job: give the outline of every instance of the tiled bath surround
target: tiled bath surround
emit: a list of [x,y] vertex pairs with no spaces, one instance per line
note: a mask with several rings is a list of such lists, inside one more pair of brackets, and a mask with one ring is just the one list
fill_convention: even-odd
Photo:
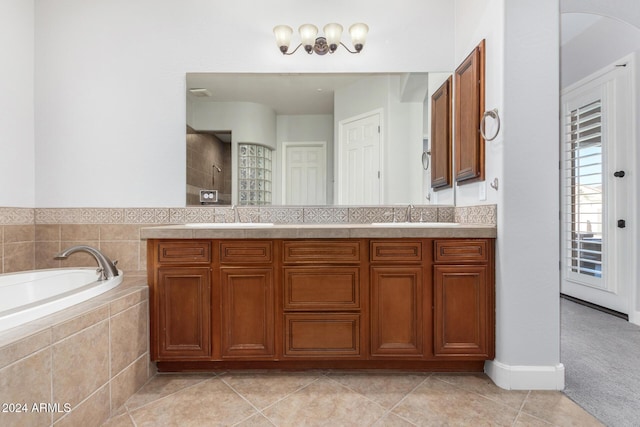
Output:
[[[111,416],[119,414],[125,401],[146,383],[156,371],[149,362],[148,325],[148,289],[145,277],[129,277],[117,288],[90,300],[58,313],[0,333],[0,404],[15,404],[0,413],[0,426],[99,426]],[[17,412],[18,403],[22,412]]]
[[[207,222],[234,222],[233,211],[228,207],[188,207],[178,208],[0,208],[0,273],[66,266],[95,266],[95,261],[87,254],[75,254],[65,261],[55,261],[52,256],[71,245],[85,244],[97,247],[111,258],[119,261],[118,268],[128,272],[144,272],[146,268],[146,246],[140,239],[140,228],[155,225]],[[324,207],[238,207],[241,222],[303,223],[359,223],[407,221],[407,206],[349,207],[336,206]],[[465,207],[445,207],[428,205],[415,207],[411,210],[412,222],[453,222],[496,225],[496,205],[485,205]]]

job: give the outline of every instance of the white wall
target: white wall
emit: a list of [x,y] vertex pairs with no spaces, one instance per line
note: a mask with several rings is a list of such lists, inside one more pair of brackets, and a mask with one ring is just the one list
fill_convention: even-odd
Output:
[[3,0],[0,4],[0,51],[2,55],[2,66],[0,66],[0,206],[11,207],[33,207],[35,202],[34,169],[34,60],[33,56],[34,42],[34,2],[30,0]]
[[[448,0],[409,0],[401,7],[391,8],[384,0],[352,1],[327,0],[319,7],[312,3],[292,0],[215,2],[199,0],[170,1],[142,0],[131,2],[68,0],[36,0],[35,23],[36,90],[35,111],[36,170],[35,203],[37,207],[148,206],[185,206],[185,73],[190,72],[350,72],[451,70],[453,61],[453,4]],[[350,55],[341,49],[335,55],[311,56],[299,52],[291,56],[281,56],[275,45],[272,28],[281,22],[295,27],[310,21],[320,27],[337,19],[345,26],[361,21],[371,26],[367,43],[361,55]],[[421,48],[416,40],[438,40],[427,48]]]
[[633,52],[640,49],[640,29],[620,20],[603,17],[591,26],[584,32],[564,44],[561,49],[561,87],[565,88],[596,71]]
[[[555,389],[564,387],[564,371],[560,363],[559,340],[558,216],[558,89],[559,9],[557,1],[524,0],[517,2],[502,0],[457,0],[456,5],[456,64],[460,63],[482,39],[486,40],[486,90],[485,111],[497,107],[502,121],[502,128],[497,139],[486,144],[486,180],[499,179],[499,191],[487,188],[487,201],[498,203],[498,232],[496,260],[496,359],[486,364],[486,371],[499,386],[506,388],[544,388]],[[479,202],[479,183],[457,186],[456,205],[472,205]]]

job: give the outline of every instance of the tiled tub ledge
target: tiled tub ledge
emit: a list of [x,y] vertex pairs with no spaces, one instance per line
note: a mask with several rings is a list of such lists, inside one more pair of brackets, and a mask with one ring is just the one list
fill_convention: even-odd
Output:
[[144,385],[156,371],[149,359],[148,326],[148,289],[146,278],[142,276],[128,277],[126,271],[123,283],[116,288],[92,299],[51,315],[0,333],[0,404],[8,406],[0,411],[0,426],[99,426],[112,416],[120,413],[126,400]]

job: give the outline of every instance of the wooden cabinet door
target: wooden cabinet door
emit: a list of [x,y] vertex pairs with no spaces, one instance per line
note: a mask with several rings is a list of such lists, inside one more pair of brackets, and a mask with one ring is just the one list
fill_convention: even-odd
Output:
[[160,267],[158,271],[157,287],[155,291],[156,317],[154,324],[156,330],[152,332],[152,336],[156,337],[154,346],[158,360],[178,360],[209,359],[211,354],[211,331],[210,327],[211,311],[211,284],[209,267]]
[[435,191],[451,187],[451,164],[452,136],[451,125],[452,121],[451,112],[451,93],[452,77],[449,77],[431,97],[431,165],[431,186]]
[[455,134],[454,139],[455,151],[455,178],[457,183],[461,184],[480,180],[484,180],[484,168],[485,154],[484,141],[480,133],[480,123],[484,108],[484,59],[485,45],[483,40],[455,71]]
[[435,265],[434,270],[434,352],[435,356],[477,356],[481,358],[493,358],[493,344],[491,340],[493,335],[489,328],[493,326],[491,309],[493,294],[488,287],[487,272],[488,267],[484,265]]
[[222,267],[220,272],[222,319],[221,329],[222,359],[237,358],[262,358],[274,356],[275,309],[273,268]]
[[423,281],[422,268],[418,266],[402,266],[382,267],[371,267],[371,305],[370,309],[371,325],[371,356],[394,356],[399,357],[414,356],[423,356]]

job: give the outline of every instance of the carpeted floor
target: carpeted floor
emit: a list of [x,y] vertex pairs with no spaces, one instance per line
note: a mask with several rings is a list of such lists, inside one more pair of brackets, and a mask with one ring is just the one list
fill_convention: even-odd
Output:
[[619,318],[561,298],[561,360],[565,368],[565,394],[609,427],[640,426],[640,327]]

